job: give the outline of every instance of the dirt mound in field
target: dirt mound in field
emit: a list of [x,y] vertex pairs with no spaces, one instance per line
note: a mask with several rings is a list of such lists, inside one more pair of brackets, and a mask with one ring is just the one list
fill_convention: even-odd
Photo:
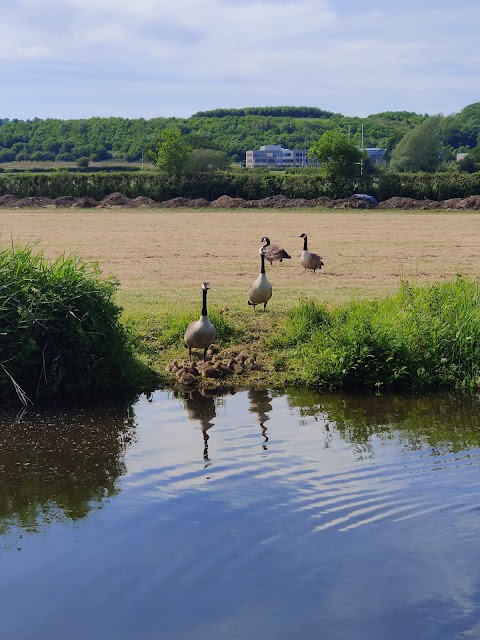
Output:
[[308,202],[307,206],[313,207],[332,208],[333,208],[335,201],[335,200],[326,196],[324,196],[317,198],[308,200],[307,203]]
[[289,198],[285,196],[281,195],[274,195],[276,196],[267,197],[256,201],[256,206],[260,208],[300,208],[309,206],[309,200],[304,198]]
[[131,199],[123,194],[118,192],[116,192],[107,196],[100,201],[98,203],[96,206],[102,208],[102,207],[123,206],[127,206],[131,203]]
[[5,206],[14,207],[18,201],[19,199],[15,196],[12,194],[6,194],[2,196],[0,196],[0,206]]
[[480,209],[480,195],[473,195],[466,198],[460,200],[457,205],[457,209],[472,209],[476,210]]
[[157,206],[163,208],[188,208],[197,207],[208,206],[208,201],[204,199],[200,198],[196,199],[180,197],[177,197],[172,199],[160,202]]
[[145,196],[139,196],[130,200],[128,206],[135,208],[152,207],[159,207],[159,203],[152,199]]
[[74,205],[78,199],[79,198],[77,198],[73,196],[60,196],[62,197],[55,198],[54,203],[56,207],[70,207],[74,206]]
[[244,207],[246,201],[242,198],[234,198],[227,195],[224,195],[209,203],[209,206],[215,208],[233,208]]
[[277,195],[256,200],[245,200],[241,198],[224,195],[211,202],[203,198],[190,198],[178,197],[159,202],[145,196],[141,196],[131,199],[118,191],[109,195],[98,202],[94,198],[88,197],[61,196],[55,199],[44,197],[35,197],[19,198],[12,194],[7,194],[0,196],[0,206],[15,208],[37,207],[93,208],[124,207],[139,208],[143,207],[170,208],[192,208],[207,207],[228,209],[233,208],[298,208],[311,207],[343,209],[367,209],[376,208],[380,209],[453,210],[480,210],[480,195],[474,195],[464,198],[452,198],[442,201],[429,200],[425,199],[421,200],[405,197],[395,197],[382,201],[375,207],[368,202],[357,198],[334,199],[324,196],[312,199],[296,198],[289,198],[283,195]]
[[438,208],[445,209],[458,209],[458,206],[459,202],[463,199],[459,198],[453,198],[442,201],[438,201]]
[[87,197],[82,197],[76,198],[74,203],[72,204],[72,208],[93,208],[97,206],[97,201],[94,199],[90,197],[86,196]]
[[36,208],[49,207],[53,206],[55,202],[53,199],[44,197],[28,197],[17,200],[14,206],[17,208],[34,207]]
[[394,208],[403,209],[407,209],[416,208],[418,201],[408,197],[393,197],[379,203],[377,206],[382,209],[390,209]]
[[333,208],[338,209],[350,208],[363,209],[369,209],[374,208],[374,205],[361,199],[351,198],[347,198],[343,199],[338,199],[333,201]]

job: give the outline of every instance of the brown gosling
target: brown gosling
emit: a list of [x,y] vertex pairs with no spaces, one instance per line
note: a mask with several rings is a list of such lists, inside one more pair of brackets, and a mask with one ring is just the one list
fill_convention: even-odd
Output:
[[231,368],[220,362],[215,362],[214,367],[222,372],[223,376],[224,377],[228,377],[226,376],[232,375],[233,372]]
[[177,370],[175,374],[178,379],[180,379],[183,374],[183,373],[188,372],[188,368],[187,366],[183,366]]
[[207,350],[207,355],[215,355],[219,353],[220,352],[220,348],[219,346],[215,344],[211,344]]
[[179,379],[181,383],[182,384],[186,386],[195,384],[195,376],[188,372],[188,370],[184,370],[181,375]]
[[251,370],[257,370],[259,369],[259,365],[256,360],[254,356],[250,356],[244,361],[244,365],[246,369]]
[[235,361],[240,364],[243,363],[248,356],[245,352],[241,352],[235,357]]
[[176,360],[171,370],[172,373],[176,374],[178,371],[182,369],[185,364],[185,362],[182,362],[182,364],[179,364]]
[[178,362],[176,359],[175,361],[166,365],[165,370],[165,371],[169,373],[173,373],[174,368],[176,371],[178,367]]
[[191,362],[188,367],[188,373],[196,377],[197,377],[201,374],[200,373],[195,362]]
[[206,367],[201,370],[201,375],[206,378],[213,378],[218,379],[223,377],[223,372],[214,366],[208,366],[210,367]]
[[241,363],[237,362],[233,359],[228,360],[228,366],[232,371],[234,374],[238,375],[242,375],[245,371],[243,366]]
[[210,367],[213,367],[214,363],[215,362],[211,359],[208,360],[198,364],[197,367],[197,368],[199,371],[201,373],[203,369]]

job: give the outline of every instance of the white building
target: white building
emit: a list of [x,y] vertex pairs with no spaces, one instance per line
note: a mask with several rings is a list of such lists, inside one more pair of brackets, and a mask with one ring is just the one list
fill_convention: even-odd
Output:
[[262,145],[259,150],[250,150],[246,151],[246,168],[271,168],[280,169],[290,167],[304,167],[315,166],[319,163],[315,163],[307,157],[308,149],[294,150],[283,148],[279,145]]
[[[279,169],[291,167],[302,167],[319,166],[321,163],[311,160],[307,156],[309,149],[293,150],[283,148],[279,145],[262,145],[259,150],[250,150],[246,151],[246,168],[268,168]],[[364,149],[373,164],[377,164],[381,165],[385,164],[384,155],[386,150],[378,148],[366,148]]]

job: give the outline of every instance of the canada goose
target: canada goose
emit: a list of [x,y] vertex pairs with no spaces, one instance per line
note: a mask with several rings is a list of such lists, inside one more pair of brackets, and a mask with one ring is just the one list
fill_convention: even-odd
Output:
[[263,246],[260,250],[261,262],[261,270],[258,277],[251,286],[248,292],[248,304],[254,306],[254,312],[256,309],[256,305],[263,303],[264,305],[264,311],[266,311],[266,306],[272,295],[272,287],[266,276],[265,269],[265,249]]
[[210,287],[208,282],[203,282],[202,287],[203,301],[202,314],[199,320],[191,323],[187,328],[184,335],[184,339],[185,347],[189,349],[189,353],[190,359],[192,354],[192,348],[203,349],[204,353],[204,360],[206,359],[207,349],[213,342],[216,336],[216,330],[215,328],[208,318],[207,311],[207,292]]
[[291,257],[285,250],[278,245],[275,244],[271,245],[269,238],[265,236],[260,240],[266,244],[264,244],[265,252],[265,259],[269,261],[272,266],[273,262],[278,260],[280,263],[285,259],[290,259]]
[[317,269],[321,269],[324,264],[320,256],[307,250],[307,235],[303,232],[299,237],[304,238],[304,245],[302,253],[300,257],[300,262],[302,266],[304,266],[305,271],[309,269],[313,270],[315,274]]

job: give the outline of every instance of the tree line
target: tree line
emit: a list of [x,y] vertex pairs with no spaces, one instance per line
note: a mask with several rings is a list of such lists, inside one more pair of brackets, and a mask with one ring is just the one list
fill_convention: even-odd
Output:
[[[458,165],[462,171],[473,172],[480,168],[480,152],[478,146],[480,131],[480,103],[473,103],[454,115],[431,115],[405,111],[387,111],[371,115],[365,118],[349,117],[311,107],[265,107],[238,109],[220,109],[196,113],[189,118],[175,118],[131,119],[114,117],[71,120],[47,119],[18,120],[0,119],[0,163],[19,161],[45,161],[72,162],[84,158],[94,161],[114,160],[124,162],[145,160],[155,162],[164,132],[172,128],[179,130],[185,143],[194,151],[211,153],[201,161],[208,165],[212,152],[217,152],[216,162],[222,164],[226,155],[229,162],[243,163],[246,151],[267,144],[277,144],[290,149],[311,148],[325,133],[334,131],[344,135],[357,146],[386,148],[386,157],[394,171],[433,171],[457,168],[456,154],[460,152],[468,153],[469,158]],[[224,154],[221,163],[219,154]]]

